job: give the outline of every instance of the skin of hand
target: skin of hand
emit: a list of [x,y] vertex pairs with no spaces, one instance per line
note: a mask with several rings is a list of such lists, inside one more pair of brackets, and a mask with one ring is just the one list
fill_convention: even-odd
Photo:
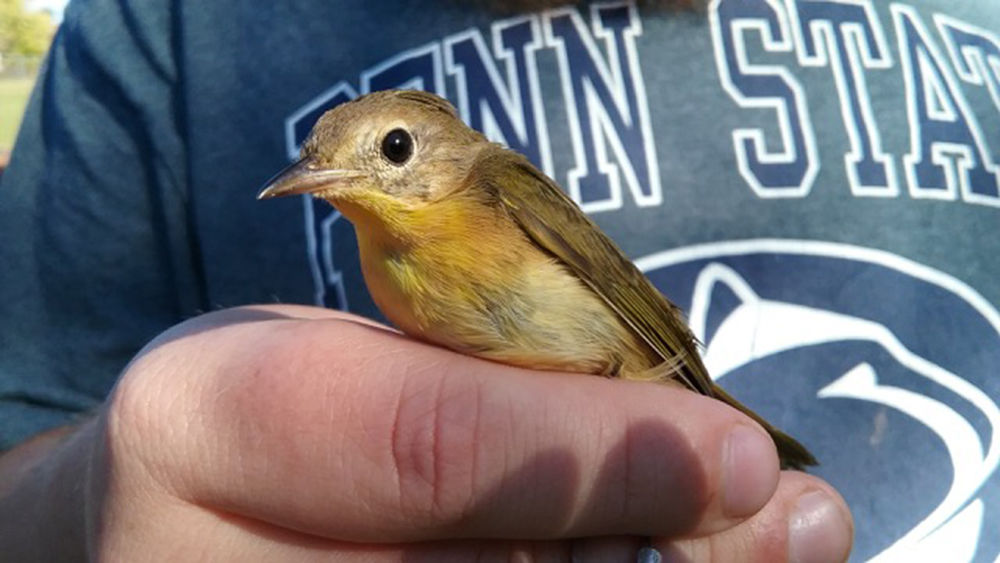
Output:
[[780,472],[773,442],[751,419],[717,401],[671,386],[531,371],[477,359],[413,341],[385,327],[341,313],[309,307],[271,306],[227,310],[193,319],[158,336],[129,365],[102,410],[83,424],[31,441],[0,458],[0,553],[18,560],[192,560],[483,561],[631,561],[647,535],[666,556],[697,561],[843,561],[849,552],[853,526],[846,504],[826,482],[801,472]]

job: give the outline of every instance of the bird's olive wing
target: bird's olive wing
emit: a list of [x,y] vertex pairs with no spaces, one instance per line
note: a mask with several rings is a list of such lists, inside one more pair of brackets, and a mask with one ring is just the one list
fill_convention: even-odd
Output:
[[665,298],[624,254],[611,239],[604,234],[557,185],[519,154],[498,148],[490,148],[480,155],[473,177],[485,182],[485,186],[534,242],[566,265],[616,312],[625,324],[665,362],[672,362],[680,366],[680,376],[685,384],[694,390],[712,396],[712,383],[696,349],[696,340],[686,325],[678,308]]

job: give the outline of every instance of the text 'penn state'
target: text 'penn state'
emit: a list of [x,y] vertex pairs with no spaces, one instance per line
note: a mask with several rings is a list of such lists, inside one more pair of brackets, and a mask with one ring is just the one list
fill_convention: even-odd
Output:
[[[906,4],[892,3],[881,19],[869,0],[713,0],[708,7],[706,31],[717,73],[720,91],[747,123],[730,131],[736,165],[748,188],[761,198],[799,198],[809,196],[819,174],[821,155],[813,125],[815,111],[801,77],[822,71],[835,89],[844,136],[839,148],[848,187],[854,197],[898,197],[903,191],[911,197],[1000,206],[1000,172],[980,122],[1000,119],[1000,35],[942,14],[923,15]],[[629,198],[639,208],[663,204],[665,190],[643,74],[662,54],[641,51],[643,28],[639,10],[632,3],[599,3],[584,12],[572,6],[493,22],[487,32],[474,28],[402,52],[363,71],[356,84],[343,79],[286,118],[286,145],[290,158],[296,158],[301,143],[316,120],[327,109],[368,92],[390,88],[421,88],[452,99],[468,124],[525,155],[565,187],[571,197],[590,213],[621,208]],[[886,77],[883,72],[903,77],[897,103],[875,109],[869,94],[869,84]],[[908,126],[908,144],[887,152],[878,120],[894,111]],[[549,129],[561,118],[572,148],[572,162],[558,170],[553,161]],[[538,69],[540,57],[552,57],[558,70],[558,91],[544,91]],[[545,98],[559,95],[565,116],[546,115]],[[977,106],[998,111],[995,115],[975,115],[973,100],[990,100]],[[683,159],[683,153],[661,157]]]

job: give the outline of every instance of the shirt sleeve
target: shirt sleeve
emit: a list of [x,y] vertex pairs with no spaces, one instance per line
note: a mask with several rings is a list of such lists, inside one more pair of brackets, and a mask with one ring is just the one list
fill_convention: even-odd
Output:
[[72,1],[32,95],[7,171],[0,182],[0,381],[0,451],[39,432],[66,423],[101,403],[130,358],[154,335],[203,308],[197,246],[190,232],[183,117],[176,15],[165,1]]

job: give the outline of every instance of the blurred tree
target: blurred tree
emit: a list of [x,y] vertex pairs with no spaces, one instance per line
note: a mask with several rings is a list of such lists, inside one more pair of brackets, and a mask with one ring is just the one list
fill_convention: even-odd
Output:
[[45,53],[51,40],[53,28],[51,17],[48,13],[40,12],[31,12],[25,9],[24,0],[0,0],[0,53],[5,54],[32,56],[39,56]]

